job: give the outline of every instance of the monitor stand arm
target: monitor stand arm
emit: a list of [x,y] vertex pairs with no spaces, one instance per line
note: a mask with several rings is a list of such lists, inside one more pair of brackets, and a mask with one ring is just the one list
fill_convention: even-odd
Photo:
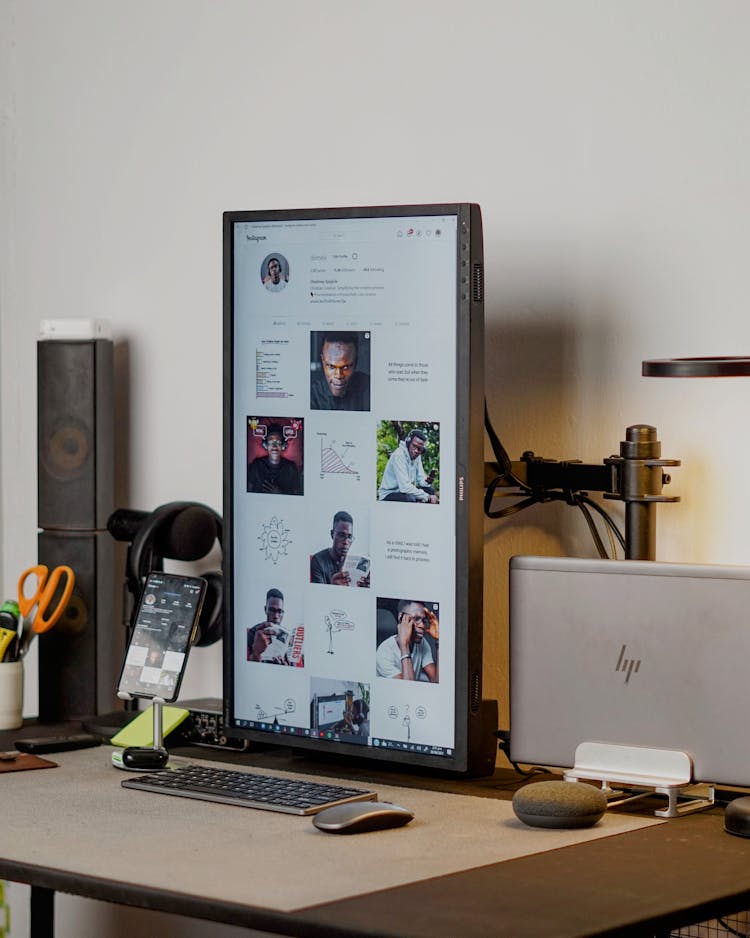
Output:
[[484,468],[484,484],[487,489],[491,484],[517,488],[518,481],[535,496],[547,492],[567,493],[572,498],[572,493],[594,491],[603,493],[604,498],[625,501],[625,559],[656,560],[656,504],[660,502],[678,502],[680,497],[662,495],[663,486],[672,480],[662,469],[680,466],[679,460],[661,458],[661,446],[655,426],[639,424],[626,428],[626,440],[620,443],[620,453],[604,459],[602,464],[585,464],[577,460],[561,461],[541,458],[529,451],[524,453],[520,462],[511,462],[513,477],[496,481],[503,471],[496,462],[486,462]]

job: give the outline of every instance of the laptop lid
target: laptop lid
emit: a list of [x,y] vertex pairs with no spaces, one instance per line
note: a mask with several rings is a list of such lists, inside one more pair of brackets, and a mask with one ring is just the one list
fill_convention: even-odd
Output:
[[572,768],[577,744],[587,741],[681,750],[692,756],[695,781],[750,786],[750,686],[747,677],[750,654],[750,568],[737,567],[540,557],[513,557],[510,566],[510,754],[513,762]]

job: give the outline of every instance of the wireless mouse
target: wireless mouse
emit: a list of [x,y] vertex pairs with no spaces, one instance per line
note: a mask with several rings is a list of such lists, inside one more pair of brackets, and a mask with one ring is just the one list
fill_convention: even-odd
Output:
[[313,825],[321,830],[329,833],[348,834],[361,833],[403,826],[414,818],[414,813],[403,807],[387,802],[374,802],[352,802],[332,806],[321,811],[313,817]]

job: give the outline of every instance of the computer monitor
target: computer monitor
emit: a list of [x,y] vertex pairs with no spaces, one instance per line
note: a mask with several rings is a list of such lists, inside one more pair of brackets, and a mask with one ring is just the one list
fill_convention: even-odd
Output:
[[441,204],[311,210],[233,211],[224,215],[225,589],[225,720],[233,736],[309,750],[460,772],[493,771],[495,746],[481,729],[483,486],[483,287],[481,215],[477,204]]

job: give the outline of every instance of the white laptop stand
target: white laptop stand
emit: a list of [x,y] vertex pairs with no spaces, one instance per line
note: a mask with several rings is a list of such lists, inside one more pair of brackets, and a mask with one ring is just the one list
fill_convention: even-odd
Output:
[[[647,796],[651,791],[668,796],[667,808],[655,810],[655,817],[671,818],[709,808],[713,805],[715,794],[713,786],[708,786],[708,797],[687,796],[687,789],[693,786],[693,768],[691,756],[682,751],[610,744],[598,742],[583,742],[577,746],[574,767],[564,772],[565,781],[577,781],[584,779],[599,781],[612,806]],[[610,782],[638,789],[648,789],[642,794],[625,796],[610,787]],[[689,799],[678,803],[680,797]]]

